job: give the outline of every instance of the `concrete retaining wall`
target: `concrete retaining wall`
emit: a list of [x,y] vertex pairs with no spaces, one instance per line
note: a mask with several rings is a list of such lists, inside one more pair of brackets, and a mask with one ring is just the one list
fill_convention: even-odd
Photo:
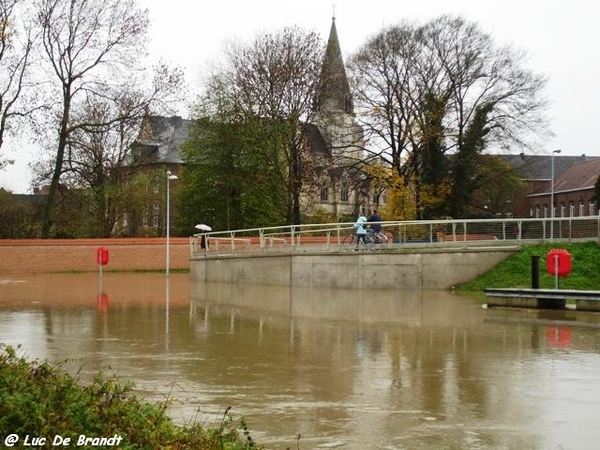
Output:
[[311,254],[236,256],[215,258],[211,257],[195,257],[190,262],[190,274],[193,281],[203,282],[237,283],[300,287],[391,289],[413,290],[418,289],[448,289],[471,280],[489,269],[515,252],[515,249],[499,248],[499,249],[423,250],[419,252],[375,253]]

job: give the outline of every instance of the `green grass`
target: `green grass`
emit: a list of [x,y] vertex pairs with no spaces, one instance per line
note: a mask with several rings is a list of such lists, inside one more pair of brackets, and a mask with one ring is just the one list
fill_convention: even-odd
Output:
[[588,290],[600,290],[600,245],[596,242],[586,242],[573,244],[561,244],[557,243],[524,247],[521,251],[500,263],[476,279],[459,287],[457,291],[462,292],[482,291],[486,288],[500,288],[531,287],[531,265],[532,256],[536,255],[540,257],[540,288],[555,288],[555,277],[547,273],[546,266],[546,256],[551,249],[558,248],[565,249],[571,254],[572,271],[568,276],[560,278],[559,285],[561,289]]

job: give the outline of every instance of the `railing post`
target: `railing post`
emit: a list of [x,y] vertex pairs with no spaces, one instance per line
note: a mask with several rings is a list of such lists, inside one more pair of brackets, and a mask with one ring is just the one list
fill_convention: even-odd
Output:
[[542,221],[542,242],[545,242],[546,240],[546,221],[545,217]]

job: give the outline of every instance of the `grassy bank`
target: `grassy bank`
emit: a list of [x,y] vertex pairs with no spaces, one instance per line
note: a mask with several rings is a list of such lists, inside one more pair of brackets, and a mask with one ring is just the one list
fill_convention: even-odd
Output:
[[16,439],[15,448],[30,446],[49,448],[58,445],[82,446],[77,444],[85,441],[86,447],[117,448],[122,450],[143,449],[245,450],[264,448],[254,443],[242,419],[236,427],[228,407],[214,425],[195,424],[183,427],[174,424],[166,412],[169,403],[149,403],[133,395],[131,386],[118,383],[114,377],[97,376],[91,383],[85,384],[48,362],[30,361],[17,356],[12,347],[1,347],[0,352],[0,438],[4,444],[6,439]]
[[560,288],[569,289],[594,290],[600,290],[600,245],[596,242],[585,242],[587,243],[566,244],[558,243],[523,247],[521,251],[505,260],[478,278],[459,287],[457,291],[462,292],[482,291],[487,288],[531,287],[531,264],[532,256],[536,255],[540,257],[540,288],[555,288],[555,279],[546,271],[546,256],[551,249],[558,248],[565,249],[571,254],[572,270],[568,276],[560,279]]

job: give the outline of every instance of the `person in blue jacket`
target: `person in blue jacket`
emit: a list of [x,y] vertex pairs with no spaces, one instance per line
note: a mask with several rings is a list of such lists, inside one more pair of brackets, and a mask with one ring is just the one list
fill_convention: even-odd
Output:
[[356,249],[358,249],[360,241],[362,240],[363,244],[366,244],[366,239],[367,231],[366,227],[367,219],[364,214],[365,213],[360,213],[358,218],[354,225],[355,232],[356,236]]

